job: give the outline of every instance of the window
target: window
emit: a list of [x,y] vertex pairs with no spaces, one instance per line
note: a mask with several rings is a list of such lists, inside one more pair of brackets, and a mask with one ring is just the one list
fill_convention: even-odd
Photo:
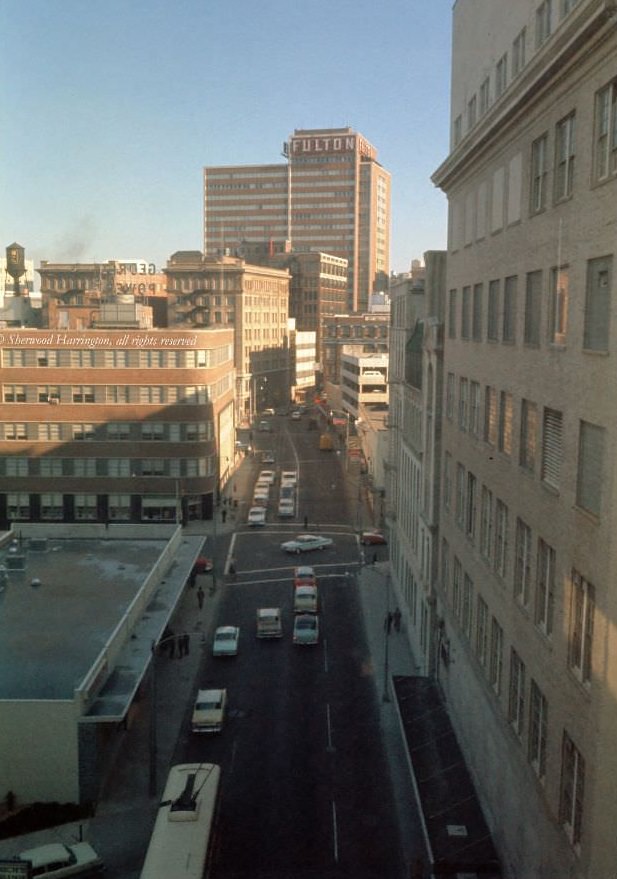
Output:
[[607,178],[615,174],[617,170],[617,79],[599,92],[596,99],[595,138],[595,158],[594,169],[595,179],[599,181]]
[[495,99],[499,98],[504,92],[507,86],[507,53],[504,53],[498,61],[496,65],[495,80]]
[[26,423],[5,423],[4,428],[4,436],[5,440],[28,440]]
[[526,285],[525,310],[524,333],[524,340],[525,344],[536,347],[539,345],[540,337],[541,304],[542,288],[542,271],[535,271],[527,274]]
[[61,435],[60,424],[58,423],[46,422],[48,423],[38,424],[38,439],[42,441],[46,441],[61,440]]
[[523,399],[521,405],[521,423],[519,457],[519,465],[532,473],[535,469],[538,419],[537,410],[537,405],[530,401]]
[[107,424],[107,435],[110,440],[130,440],[130,425],[127,423],[118,422],[118,423],[111,422]]
[[502,685],[503,655],[503,629],[493,616],[491,626],[490,656],[489,669],[489,680],[493,688],[498,695],[501,693]]
[[97,519],[97,496],[94,494],[76,494],[74,497],[75,506],[74,507],[74,512],[76,520],[87,520],[91,521]]
[[473,436],[478,437],[480,433],[480,387],[479,383],[471,380],[470,385],[469,427],[469,431]]
[[130,464],[130,459],[114,458],[109,458],[107,461],[107,474],[111,477],[125,477],[131,475]]
[[477,600],[476,631],[476,655],[480,664],[486,666],[488,650],[488,607],[482,596],[478,595]]
[[608,347],[610,320],[612,273],[612,257],[604,257],[596,259],[589,260],[587,266],[585,307],[584,318],[584,338],[583,345],[586,350],[608,352]]
[[539,538],[538,545],[537,574],[536,591],[535,623],[548,637],[552,631],[556,555],[555,550]]
[[454,289],[449,291],[449,300],[448,323],[448,336],[453,339],[456,338],[456,318],[457,296],[457,291]]
[[548,485],[555,489],[559,489],[561,466],[563,454],[563,436],[562,413],[545,407],[543,421],[541,479]]
[[542,692],[534,680],[532,679],[530,689],[529,736],[528,745],[528,757],[531,764],[540,779],[544,779],[546,774],[547,727],[548,721],[548,704]]
[[461,338],[466,339],[470,339],[470,326],[471,316],[470,312],[471,304],[471,287],[467,286],[463,287],[462,296],[461,334]]
[[502,338],[503,342],[512,343],[515,341],[516,333],[516,312],[517,290],[517,276],[510,276],[505,279],[504,286],[504,302],[503,317]]
[[546,196],[547,176],[548,172],[547,163],[548,136],[545,134],[532,143],[531,170],[531,181],[530,212],[534,214],[544,210],[546,206]]
[[578,572],[572,571],[569,643],[569,667],[583,683],[589,683],[591,676],[593,628],[595,607],[595,590],[592,584],[588,583]]
[[551,34],[551,0],[543,0],[536,10],[536,26],[535,41],[536,49],[539,49]]
[[4,402],[13,402],[26,403],[26,393],[25,386],[19,385],[4,385]]
[[122,350],[108,350],[104,352],[105,358],[105,366],[108,367],[117,368],[128,367],[128,351]]
[[473,583],[470,577],[465,572],[463,583],[463,589],[461,613],[461,625],[464,632],[468,638],[471,638],[473,618]]
[[516,77],[522,70],[525,64],[526,46],[526,29],[524,26],[512,43],[512,78]]
[[487,386],[485,390],[485,407],[484,430],[484,439],[490,446],[495,446],[497,441],[498,422],[497,411],[497,393],[495,388]]
[[512,449],[512,417],[513,405],[511,393],[502,391],[500,395],[499,427],[498,440],[498,447],[500,451],[506,455],[510,456]]
[[130,495],[126,494],[110,494],[108,500],[108,516],[111,521],[130,521]]
[[78,476],[97,476],[96,463],[96,459],[92,458],[75,458],[73,461],[73,475]]
[[72,389],[72,403],[92,403],[95,401],[94,392],[94,388],[91,386],[74,386]]
[[560,820],[567,832],[572,845],[578,845],[581,839],[585,774],[585,760],[565,730],[563,734],[560,803],[559,811]]
[[494,513],[492,492],[485,486],[483,486],[481,496],[480,540],[480,550],[483,557],[488,561],[492,560],[493,540],[493,519]]
[[456,521],[458,525],[463,526],[465,519],[465,469],[463,465],[459,463],[457,464],[456,483]]
[[[26,458],[21,458],[14,456],[4,458],[5,466],[5,476],[28,476],[30,472],[29,469],[29,460]],[[40,475],[44,475],[43,463],[50,459],[44,458],[40,458]],[[61,464],[61,459],[51,459],[52,460],[58,460]]]
[[115,385],[113,386],[106,386],[105,391],[105,396],[106,402],[113,403],[129,403],[129,386]]
[[48,520],[62,521],[64,516],[63,497],[60,493],[43,493],[41,496],[41,519]]
[[488,290],[488,304],[487,327],[487,339],[491,341],[498,341],[499,296],[500,290],[500,280],[490,280]]
[[554,183],[554,196],[556,202],[572,196],[575,164],[575,114],[573,113],[557,123],[555,137],[555,160]]
[[466,507],[465,516],[465,531],[467,535],[472,541],[475,539],[476,523],[477,487],[477,481],[475,476],[471,472],[467,472],[467,479]]
[[445,598],[447,599],[449,590],[450,580],[450,568],[449,549],[449,545],[446,539],[442,537],[441,568],[441,578],[442,588]]
[[482,341],[483,307],[483,284],[475,284],[473,290],[473,304],[472,327],[472,336],[475,341]]
[[531,565],[532,535],[530,527],[518,517],[516,523],[514,569],[514,596],[523,607],[528,607],[529,603],[531,584]]
[[9,520],[26,520],[30,519],[30,495],[27,493],[11,493],[7,495],[7,515]]
[[459,396],[458,419],[459,428],[463,431],[467,431],[468,421],[468,382],[467,378],[459,378]]
[[468,102],[467,109],[467,129],[470,130],[475,126],[477,117],[477,101],[475,93]]
[[449,510],[451,505],[451,496],[452,486],[451,481],[452,477],[451,470],[451,454],[445,451],[444,460],[444,486],[443,501],[445,510]]
[[163,441],[165,438],[165,427],[162,423],[146,422],[141,425],[141,436],[143,440],[152,441]]
[[515,650],[512,647],[510,659],[510,679],[508,705],[508,720],[519,737],[523,733],[525,705],[525,665]]
[[453,373],[448,373],[446,383],[446,417],[452,420],[454,413],[454,387],[455,377]]
[[495,546],[494,569],[504,579],[507,572],[508,522],[508,506],[497,498],[495,509]]
[[480,116],[487,112],[490,102],[490,80],[487,76],[481,83],[479,95],[479,108]]
[[452,593],[452,606],[454,614],[460,620],[461,610],[461,603],[462,569],[460,560],[455,556],[453,562],[453,579],[452,584],[453,588]]
[[[163,402],[163,388],[159,386],[141,386],[139,389],[139,403],[159,403]],[[186,388],[187,392],[190,389]],[[197,402],[196,400],[191,402]]]
[[458,115],[454,121],[453,130],[453,141],[455,146],[461,141],[462,137],[462,116]]
[[569,282],[569,267],[556,267],[551,270],[549,296],[549,343],[564,346],[566,339],[568,316]]
[[72,424],[72,436],[74,440],[84,441],[94,439],[94,425],[90,424]]
[[561,18],[565,17],[574,7],[577,4],[578,0],[561,0]]
[[604,465],[605,429],[596,425],[581,420],[579,432],[579,445],[577,487],[577,505],[599,517],[601,507],[602,485],[604,477]]

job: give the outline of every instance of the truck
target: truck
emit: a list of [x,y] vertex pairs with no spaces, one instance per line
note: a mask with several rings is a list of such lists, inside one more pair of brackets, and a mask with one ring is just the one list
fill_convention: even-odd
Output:
[[324,450],[333,450],[334,446],[332,435],[328,433],[320,434],[319,445],[319,449],[323,451]]

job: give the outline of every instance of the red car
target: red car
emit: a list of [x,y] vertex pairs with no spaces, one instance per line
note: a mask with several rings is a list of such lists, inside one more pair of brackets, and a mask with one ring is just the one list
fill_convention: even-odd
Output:
[[213,564],[211,559],[204,557],[199,556],[196,560],[193,567],[193,574],[201,574],[211,572],[213,569]]
[[387,540],[384,534],[376,529],[362,532],[360,539],[360,543],[363,545],[387,545]]

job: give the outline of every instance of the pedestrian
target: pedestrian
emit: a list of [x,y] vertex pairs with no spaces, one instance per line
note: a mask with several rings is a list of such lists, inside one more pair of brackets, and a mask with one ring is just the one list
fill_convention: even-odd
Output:
[[372,563],[373,565],[376,564],[378,557],[378,555],[376,551],[373,554],[372,559]]
[[221,513],[222,523],[225,524],[227,515],[227,511],[224,507]]
[[178,658],[181,658],[183,656],[184,648],[184,644],[183,637],[182,635],[178,635],[176,641],[177,641],[178,653]]
[[197,598],[200,611],[203,607],[205,594],[203,589],[201,585],[200,585],[197,591]]
[[190,637],[188,633],[186,633],[182,636],[183,640],[183,654],[188,656],[190,651]]
[[304,517],[304,525],[305,531],[308,527],[308,517],[306,514]]
[[228,571],[230,575],[235,575],[236,573],[235,559],[232,557],[229,562]]
[[396,632],[400,632],[402,615],[400,610],[398,606],[394,610],[393,619],[394,627]]
[[392,626],[393,620],[393,612],[388,612],[385,617],[384,624],[386,634],[390,634]]

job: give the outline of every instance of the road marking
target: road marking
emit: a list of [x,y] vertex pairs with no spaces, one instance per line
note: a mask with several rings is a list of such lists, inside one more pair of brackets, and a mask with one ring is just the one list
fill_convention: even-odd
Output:
[[338,845],[337,815],[336,810],[336,806],[335,801],[332,801],[332,809],[333,831],[334,860],[338,863],[339,858]]
[[327,724],[327,740],[328,738],[327,751],[330,752],[334,752],[335,750],[332,741],[332,730],[331,721],[330,708],[329,703],[326,704]]
[[236,537],[236,532],[234,532],[231,540],[224,567],[224,575],[229,575],[229,566],[233,558],[233,554]]
[[[329,671],[328,664],[327,642],[325,638],[323,641],[324,647],[324,670],[326,674]],[[322,605],[322,609],[323,611],[323,607]]]

